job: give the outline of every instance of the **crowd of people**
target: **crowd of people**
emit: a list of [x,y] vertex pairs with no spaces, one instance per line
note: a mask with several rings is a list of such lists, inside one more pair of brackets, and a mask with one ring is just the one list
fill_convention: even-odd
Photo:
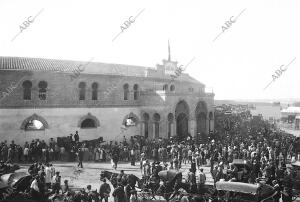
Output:
[[[163,140],[154,140],[145,144],[141,144],[139,155],[142,175],[150,180],[159,184],[157,173],[151,172],[154,164],[163,164],[162,169],[172,169],[179,170],[183,164],[187,164],[191,165],[186,181],[191,183],[191,187],[205,183],[206,178],[202,168],[204,166],[210,166],[210,170],[214,183],[221,180],[230,181],[241,181],[247,183],[257,183],[261,178],[265,179],[266,183],[274,187],[278,192],[277,200],[282,196],[287,201],[291,201],[291,196],[292,183],[288,180],[296,177],[300,178],[296,173],[292,173],[286,164],[300,160],[299,139],[292,135],[285,133],[266,121],[263,120],[261,116],[252,116],[248,110],[242,110],[237,113],[232,114],[224,113],[229,110],[226,108],[221,111],[216,111],[215,115],[216,127],[216,132],[208,137],[208,142],[199,142],[191,137],[181,141],[173,139]],[[241,159],[249,169],[239,170],[233,163],[235,159]],[[121,147],[115,146],[112,150],[116,157],[119,156]],[[150,159],[154,160],[151,167]],[[199,177],[195,178],[198,170]],[[117,163],[117,158],[112,160]]]
[[87,185],[86,188],[82,188],[76,192],[70,188],[68,180],[64,180],[62,184],[60,173],[61,172],[57,171],[53,165],[49,163],[34,163],[28,167],[28,172],[31,176],[30,185],[25,189],[23,194],[24,198],[31,199],[35,201],[53,201],[58,200],[58,201],[89,202],[98,202],[103,200],[107,202],[109,195],[111,191],[110,185],[103,179],[100,187],[99,192],[92,190],[91,185]]
[[[78,167],[83,167],[83,160],[102,161],[111,160],[113,168],[117,169],[119,160],[130,161],[133,167],[136,162],[140,162],[140,167],[143,177],[151,184],[158,189],[160,182],[158,172],[162,170],[171,170],[180,171],[183,164],[191,166],[184,182],[191,184],[189,190],[200,190],[206,182],[206,177],[202,167],[209,167],[214,183],[221,180],[230,181],[242,181],[248,183],[257,183],[259,178],[264,178],[268,184],[279,190],[277,198],[284,197],[288,202],[291,198],[291,187],[284,185],[284,179],[295,178],[286,165],[286,164],[300,159],[299,147],[297,145],[299,139],[280,130],[274,125],[270,124],[259,116],[253,117],[248,110],[241,110],[235,113],[227,113],[230,109],[224,108],[215,112],[215,132],[208,135],[200,143],[199,139],[188,136],[184,139],[173,138],[167,139],[146,139],[140,136],[131,137],[129,141],[124,137],[123,142],[112,142],[104,144],[98,143],[93,145],[79,141],[79,136],[77,130],[74,136],[69,135],[70,145],[61,148],[52,138],[47,145],[44,140],[33,140],[30,144],[26,142],[23,148],[12,141],[10,145],[6,142],[2,142],[0,148],[2,161],[15,162],[42,162],[31,165],[28,171],[34,177],[30,187],[32,196],[39,198],[51,187],[51,193],[68,193],[68,181],[64,181],[64,185],[61,185],[59,174],[49,162],[57,160],[62,160],[67,152],[70,160],[79,159]],[[117,202],[128,201],[128,196],[135,192],[133,184],[129,182],[125,184],[121,182],[122,176],[122,171],[117,186],[111,194]],[[111,191],[110,187],[104,179],[98,192],[100,199],[106,201]],[[242,159],[250,169],[240,172],[233,163],[235,159]],[[87,185],[86,192],[81,191],[81,196],[87,196],[87,202],[96,194],[91,191],[91,187]]]

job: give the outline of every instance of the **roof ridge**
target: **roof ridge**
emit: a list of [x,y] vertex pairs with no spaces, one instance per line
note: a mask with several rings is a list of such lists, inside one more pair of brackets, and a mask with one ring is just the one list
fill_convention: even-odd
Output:
[[[84,66],[83,74],[120,75],[132,76],[137,77],[149,77],[161,79],[172,79],[165,75],[160,75],[156,74],[157,72],[153,75],[149,74],[149,71],[156,71],[154,67],[150,67],[133,65],[113,63],[108,63],[88,61],[80,61],[60,59],[42,58],[25,57],[5,56],[0,56],[0,70],[14,70],[37,71],[49,71],[58,72],[71,73],[78,68],[79,65]],[[182,73],[182,75],[177,80],[181,81],[185,81],[195,83],[195,82],[204,85],[186,73]]]

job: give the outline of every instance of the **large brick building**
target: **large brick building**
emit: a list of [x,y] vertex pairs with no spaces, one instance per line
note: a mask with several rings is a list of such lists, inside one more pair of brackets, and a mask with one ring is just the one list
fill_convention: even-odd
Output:
[[170,60],[163,60],[162,64],[152,68],[128,65],[107,64],[95,62],[83,62],[34,58],[0,57],[0,141],[5,140],[21,143],[37,138],[47,140],[52,137],[65,136],[78,131],[82,140],[94,139],[102,136],[106,141],[113,140],[122,140],[124,135],[127,139],[133,135],[140,135],[150,138],[166,138],[177,135],[182,137],[189,134],[195,137],[200,134],[202,136],[207,134],[214,129],[214,113],[213,109],[214,99],[214,93],[205,93],[205,85],[192,78],[188,74],[182,73],[176,78],[170,78],[178,64]]

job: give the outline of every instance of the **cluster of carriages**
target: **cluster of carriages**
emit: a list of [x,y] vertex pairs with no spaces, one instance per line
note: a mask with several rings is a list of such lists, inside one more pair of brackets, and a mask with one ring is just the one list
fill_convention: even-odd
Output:
[[[137,189],[136,194],[132,194],[130,201],[180,201],[219,201],[254,202],[258,201],[263,202],[272,201],[276,201],[277,190],[273,187],[263,182],[263,178],[259,183],[253,184],[241,182],[243,180],[239,178],[237,182],[225,181],[218,181],[215,185],[206,185],[196,192],[191,193],[189,183],[185,183],[180,172],[173,170],[163,170],[157,173],[161,182],[159,187],[154,187],[148,179],[144,178],[141,179],[131,174],[124,174],[124,180],[122,182],[124,186],[128,184]],[[6,171],[10,173],[2,173],[0,184],[0,201],[6,202],[13,201],[35,201],[30,196],[27,191],[30,187],[32,180],[32,176],[24,172],[14,172],[14,170],[18,168],[11,166],[12,169]],[[287,182],[283,181],[282,183],[292,188],[294,201],[300,195],[300,162],[298,161],[291,164],[292,168],[292,178]],[[57,196],[56,194],[55,200],[53,200],[53,196],[48,196],[41,201],[74,201],[74,195],[83,196],[83,192],[79,190],[76,192],[69,192],[69,196]],[[111,181],[111,182],[115,189],[118,186],[117,182],[117,178],[119,174],[107,171],[102,171],[100,175],[100,179],[106,178]],[[237,163],[235,165],[241,169],[248,169],[247,164]],[[99,201],[99,195],[95,193],[93,201]],[[78,201],[87,201],[82,196]],[[72,193],[73,197],[69,197]],[[72,200],[68,200],[68,198],[72,198]]]
[[218,199],[217,201],[254,201],[277,201],[281,198],[283,202],[296,201],[300,196],[300,161],[293,162],[289,166],[290,171],[290,175],[278,179],[278,183],[276,180],[272,181],[279,185],[271,186],[268,177],[263,178],[261,177],[256,179],[256,183],[247,183],[247,179],[249,179],[251,174],[251,167],[247,161],[241,160],[233,160],[232,166],[236,167],[238,175],[236,177],[236,181],[219,181],[215,183],[215,187],[217,192]]
[[[248,177],[240,175],[236,181],[219,181],[214,184],[206,184],[202,187],[198,187],[196,192],[191,190],[191,187],[189,183],[184,182],[181,172],[173,170],[162,170],[158,172],[159,182],[159,186],[154,185],[149,178],[144,177],[141,179],[133,175],[125,175],[125,183],[123,180],[123,187],[130,183],[133,188],[137,185],[136,194],[131,196],[131,201],[170,201],[195,202],[210,201],[215,202],[219,201],[236,202],[263,202],[280,201],[278,197],[282,193],[282,201],[295,201],[300,195],[300,162],[298,161],[291,163],[291,174],[292,178],[281,179],[279,183],[284,187],[285,192],[281,192],[280,190],[266,183],[267,179],[259,178],[257,179],[257,183],[252,184],[250,183],[245,183],[244,179]],[[100,176],[101,179],[106,178],[111,181],[111,182],[115,189],[118,185],[117,179],[119,175],[108,171],[103,171]],[[246,162],[236,161],[232,165],[237,167],[239,172],[243,172],[246,170],[250,171],[251,169]],[[291,193],[284,193],[287,191],[291,191]],[[287,197],[292,194],[291,198]]]
[[[214,184],[216,185],[206,185],[198,189],[196,193],[190,190],[190,184],[185,182],[182,177],[182,173],[174,170],[163,170],[158,173],[159,179],[162,183],[157,187],[153,186],[150,181],[144,178],[140,179],[133,175],[124,175],[125,181],[122,182],[124,187],[127,184],[132,184],[131,186],[136,188],[136,194],[131,195],[130,201],[170,201],[175,202],[179,201],[184,202],[200,202],[204,201],[221,202],[264,202],[279,201],[277,197],[279,193],[277,189],[265,183],[264,179],[260,179],[259,183],[253,184],[241,182],[244,179],[238,179],[238,181],[219,181]],[[292,163],[292,172],[297,176],[290,181],[285,183],[292,187],[293,193],[293,202],[299,196],[300,186],[300,178],[299,174],[300,170],[300,162]],[[119,185],[117,181],[118,174],[107,171],[103,171],[100,178],[106,178],[111,181],[111,182],[115,189]],[[248,169],[246,164],[237,163],[236,165],[241,169]],[[283,201],[289,201],[287,199],[283,197]]]

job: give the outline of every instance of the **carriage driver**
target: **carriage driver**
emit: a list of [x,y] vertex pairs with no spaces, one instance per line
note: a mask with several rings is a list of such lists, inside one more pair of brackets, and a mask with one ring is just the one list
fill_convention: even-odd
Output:
[[179,189],[182,188],[182,173],[179,173],[178,177],[177,175],[176,177],[174,186],[172,186],[173,182],[173,180],[169,181],[165,179],[162,179],[163,183],[163,184],[160,185],[156,192],[159,195],[164,197],[167,201],[171,198],[172,198],[177,194]]
[[160,179],[158,173],[159,172],[155,169],[154,169],[152,174],[149,179],[149,185],[152,190],[155,191],[159,188],[160,184]]
[[186,190],[187,191],[185,187],[183,186],[182,179],[182,173],[178,173],[180,174],[176,177],[176,180],[173,188],[173,192],[170,197],[171,198],[172,198],[177,194],[179,189],[182,188]]

